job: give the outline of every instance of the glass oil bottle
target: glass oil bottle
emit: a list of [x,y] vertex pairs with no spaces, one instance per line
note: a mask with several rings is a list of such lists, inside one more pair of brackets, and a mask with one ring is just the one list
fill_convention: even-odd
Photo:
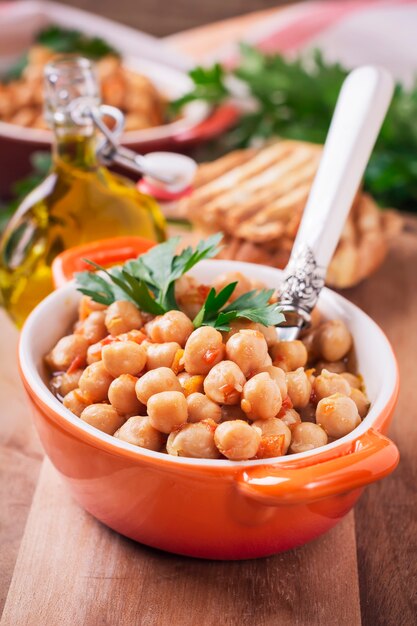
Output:
[[47,120],[54,132],[52,169],[46,179],[24,199],[7,226],[0,244],[0,301],[17,325],[21,325],[28,314],[53,288],[51,272],[51,264],[56,255],[69,247],[104,238],[127,235],[137,235],[160,242],[165,239],[165,221],[156,201],[149,196],[140,193],[130,181],[111,172],[97,161],[97,134],[93,123],[75,124],[71,115],[71,104],[79,97],[87,98],[94,107],[100,105],[98,86],[92,66],[88,60],[80,57],[64,57],[48,65],[45,70],[45,112]]

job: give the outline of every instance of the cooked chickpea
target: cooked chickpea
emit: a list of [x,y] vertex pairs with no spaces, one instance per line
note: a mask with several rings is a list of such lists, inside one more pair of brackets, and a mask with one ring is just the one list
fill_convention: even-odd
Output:
[[320,312],[316,306],[311,312],[311,320],[310,325],[311,323],[311,328],[315,329],[316,328],[321,324],[322,320],[322,316]]
[[299,340],[293,341],[284,341],[276,343],[271,349],[271,355],[273,364],[279,367],[285,371],[294,371],[300,367],[304,367],[307,362],[307,350],[303,342]]
[[241,330],[248,330],[246,329],[254,330],[258,330],[258,324],[249,320],[241,318],[231,321],[229,325],[231,330],[227,331],[223,331],[223,341],[226,343],[233,335],[237,333]]
[[316,378],[315,374],[315,370],[314,368],[310,368],[305,370],[306,374],[307,377],[310,382],[310,383],[312,387]]
[[187,403],[184,394],[179,391],[165,391],[152,395],[147,402],[147,409],[151,425],[161,432],[168,434],[176,427],[187,421]]
[[94,344],[93,344],[88,347],[86,361],[88,365],[92,365],[91,364],[101,360],[102,356],[101,354],[103,345],[99,342]]
[[319,327],[318,335],[317,338],[318,348],[322,357],[327,361],[333,362],[341,360],[348,353],[352,346],[352,337],[344,322],[340,320],[332,320],[326,322]]
[[113,303],[108,307],[105,318],[105,324],[108,331],[112,336],[116,336],[134,329],[140,329],[143,325],[143,317],[140,311],[132,302],[120,300]]
[[232,302],[247,292],[252,290],[252,285],[250,280],[240,272],[231,271],[220,275],[213,280],[212,285],[216,292],[220,291],[229,284],[233,282],[238,282],[229,300],[231,302]]
[[314,423],[303,422],[294,426],[292,430],[292,441],[290,447],[290,452],[295,453],[305,452],[327,444],[328,442],[328,438],[326,433],[321,426]]
[[49,367],[53,371],[66,371],[76,358],[81,361],[80,366],[85,360],[89,343],[86,338],[79,334],[73,334],[64,337],[59,340],[55,346],[47,356],[46,361]]
[[321,360],[317,362],[314,366],[315,371],[317,376],[325,369],[330,372],[340,374],[344,373],[346,370],[346,365],[343,361],[339,361],[331,362]]
[[221,333],[209,326],[202,326],[192,332],[185,345],[184,358],[185,371],[191,374],[206,374],[210,371],[212,367],[219,363],[223,359],[224,353],[224,347]]
[[80,417],[83,421],[108,434],[112,435],[121,427],[125,420],[122,416],[120,416],[114,408],[107,404],[91,404],[84,409]]
[[88,296],[83,295],[80,300],[78,308],[79,318],[82,321],[86,319],[92,312],[97,311],[103,311],[107,309],[106,305],[96,302]]
[[146,353],[147,357],[146,364],[147,369],[150,370],[160,367],[167,367],[171,368],[177,351],[181,349],[181,346],[176,342],[166,342],[168,343],[154,344],[149,344],[146,349]]
[[210,399],[204,394],[196,392],[191,394],[186,398],[188,410],[188,422],[199,422],[204,420],[211,419],[215,422],[219,422],[222,415],[221,407]]
[[229,360],[235,362],[243,372],[246,377],[260,370],[264,365],[268,355],[268,347],[265,339],[262,333],[256,330],[241,330],[229,338],[226,344],[226,355]]
[[[151,343],[148,339],[146,334],[141,330],[137,329],[133,329],[125,333],[122,333],[116,337],[121,341],[133,341],[138,344],[145,346]],[[146,312],[141,312],[143,319],[145,319],[145,316],[150,314],[144,313]]]
[[254,419],[266,420],[275,416],[281,408],[282,402],[280,391],[278,386],[268,373],[264,372],[254,376],[245,383],[242,393],[241,407],[250,419]]
[[220,362],[211,369],[204,381],[204,390],[206,395],[212,400],[220,404],[237,404],[240,400],[242,390],[246,380],[244,374],[234,362],[226,360]]
[[241,420],[249,422],[247,415],[243,411],[239,405],[222,405],[221,408],[221,422],[236,420]]
[[215,444],[214,439],[215,423],[210,421],[203,421],[198,423],[185,424],[178,429],[170,434],[167,441],[167,451],[170,455],[196,458],[208,458],[215,459],[221,456]]
[[150,397],[161,392],[175,391],[182,392],[182,388],[180,382],[171,369],[165,367],[161,367],[150,371],[146,373],[140,378],[137,380],[135,388],[137,397],[141,403],[146,405]]
[[157,451],[161,450],[164,443],[164,435],[153,427],[151,424],[148,416],[132,416],[115,432],[114,436],[121,440],[150,450]]
[[51,388],[58,394],[62,397],[66,396],[70,392],[78,387],[79,380],[84,370],[79,369],[72,372],[68,373],[61,374],[53,377],[51,381]]
[[274,326],[265,326],[261,324],[257,324],[257,329],[263,334],[269,349],[279,341],[277,332],[277,328]]
[[177,342],[182,347],[184,347],[187,340],[193,331],[194,329],[192,321],[181,311],[173,310],[155,318],[146,325],[146,330],[151,340],[158,343],[173,342]]
[[333,394],[338,393],[349,396],[351,388],[347,380],[339,374],[331,372],[325,369],[324,369],[320,375],[315,378],[313,386],[313,389],[316,400],[320,400]]
[[185,371],[181,371],[177,376],[178,380],[179,381],[182,388],[184,388],[185,383],[192,378],[192,375]]
[[281,419],[273,417],[269,419],[263,420],[259,420],[255,421],[252,425],[260,429],[263,436],[277,436],[284,435],[284,444],[282,450],[282,454],[286,454],[291,442],[292,435],[291,434],[291,430],[289,428]]
[[217,447],[220,452],[229,459],[234,461],[250,459],[256,455],[261,439],[261,431],[257,428],[250,425],[246,422],[241,420],[222,422],[216,429],[214,436],[214,440]]
[[288,372],[286,378],[288,395],[295,409],[304,407],[309,403],[311,394],[312,387],[309,379],[305,371],[301,366],[297,370]]
[[137,375],[144,369],[147,357],[145,348],[143,346],[131,341],[127,341],[121,342],[117,341],[103,347],[102,352],[102,358],[104,366],[109,373],[115,378],[123,374]]
[[297,424],[301,422],[301,417],[299,413],[294,409],[287,409],[284,414],[280,418],[283,423],[291,429]]
[[86,338],[89,344],[93,344],[98,342],[102,339],[108,334],[107,329],[105,323],[105,318],[106,314],[105,311],[94,311],[88,316],[82,324],[80,331],[82,335]]
[[317,332],[314,330],[310,330],[304,335],[303,335],[301,340],[307,351],[307,361],[312,362],[316,361],[320,356],[318,351],[317,344]]
[[316,421],[326,432],[331,437],[339,438],[349,433],[360,423],[360,419],[357,407],[354,401],[350,397],[336,393],[328,397],[324,398],[318,403],[316,411]]
[[284,399],[287,395],[287,391],[286,376],[285,372],[281,368],[274,366],[268,366],[264,368],[263,367],[262,371],[266,372],[275,382],[278,386],[281,394],[281,398]]
[[95,403],[107,400],[107,396],[110,385],[113,379],[113,377],[104,366],[103,361],[100,361],[87,366],[79,380],[79,388],[84,395],[90,399],[90,402]]
[[350,397],[355,403],[360,417],[363,418],[367,415],[370,406],[370,402],[364,393],[360,390],[356,388],[352,388],[350,393]]
[[120,415],[140,415],[146,413],[146,408],[138,399],[136,395],[135,386],[138,379],[134,376],[129,374],[123,374],[113,380],[108,391],[108,398],[111,404]]
[[278,339],[277,331],[276,327],[272,326],[265,326],[259,323],[253,322],[249,320],[242,319],[238,319],[230,322],[230,330],[226,333],[224,333],[224,341],[227,342],[230,337],[237,333],[241,330],[251,330],[260,332],[263,334],[268,346],[268,348],[277,343]]
[[349,372],[343,372],[341,375],[349,384],[352,389],[361,389],[362,385],[362,383],[359,377]]
[[79,417],[83,411],[89,404],[89,399],[85,398],[82,393],[79,389],[75,389],[66,394],[63,400],[63,405],[67,408],[74,414]]
[[200,310],[205,300],[210,289],[208,286],[199,284],[194,277],[183,275],[175,282],[175,298],[180,308],[190,319],[194,319]]

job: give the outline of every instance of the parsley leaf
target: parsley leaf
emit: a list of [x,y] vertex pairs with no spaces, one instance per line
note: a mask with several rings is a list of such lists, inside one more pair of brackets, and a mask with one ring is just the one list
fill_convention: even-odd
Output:
[[204,100],[213,104],[217,104],[229,96],[229,91],[224,84],[225,71],[220,64],[216,63],[211,67],[207,68],[201,67],[197,67],[190,71],[189,74],[195,85],[194,90],[188,93],[171,103],[170,106],[173,113],[177,113],[186,105],[196,100]]
[[197,315],[193,322],[195,327],[206,325],[212,326],[220,331],[226,331],[230,330],[230,322],[238,318],[242,318],[257,322],[265,326],[276,325],[284,321],[285,318],[278,303],[269,304],[270,299],[275,290],[254,290],[246,293],[241,296],[224,308],[222,308],[232,294],[237,284],[238,283],[231,283],[220,291],[217,295],[214,289],[211,290],[203,306]]
[[234,282],[229,284],[225,287],[217,294],[214,288],[211,289],[206,299],[204,304],[193,321],[195,327],[197,328],[204,324],[205,325],[210,325],[209,322],[215,322],[218,316],[219,311],[226,303],[232,294],[238,282]]
[[101,276],[92,272],[86,271],[84,272],[80,272],[76,274],[76,279],[77,289],[82,293],[90,297],[95,301],[105,305],[109,305],[115,301],[114,294],[110,284]]

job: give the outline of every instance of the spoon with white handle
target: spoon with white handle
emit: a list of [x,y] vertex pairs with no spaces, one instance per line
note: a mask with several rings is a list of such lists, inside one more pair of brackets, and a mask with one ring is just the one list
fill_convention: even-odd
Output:
[[323,286],[328,266],[338,243],[347,217],[357,191],[392,97],[394,84],[390,74],[382,68],[371,66],[363,66],[351,72],[343,83],[323,150],[322,157],[310,193],[293,247],[291,256],[284,273],[284,280],[280,290],[280,301],[287,320],[278,330],[280,340],[289,341],[297,338],[302,328],[309,325],[311,312],[317,302],[319,294]]

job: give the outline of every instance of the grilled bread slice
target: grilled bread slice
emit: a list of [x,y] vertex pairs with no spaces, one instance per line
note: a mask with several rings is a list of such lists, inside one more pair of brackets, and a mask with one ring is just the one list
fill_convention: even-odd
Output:
[[[309,193],[320,159],[322,150],[321,146],[304,142],[287,140],[277,142],[260,149],[253,149],[234,151],[212,163],[200,165],[196,176],[194,192],[180,202],[179,211],[187,216],[197,228],[205,233],[224,231],[226,244],[221,254],[225,258],[232,258],[282,267],[287,263]],[[400,216],[393,211],[381,211],[370,196],[359,191],[356,197],[328,272],[327,284],[340,288],[352,286],[370,275],[382,262],[388,250],[389,239],[401,229],[402,223]]]

